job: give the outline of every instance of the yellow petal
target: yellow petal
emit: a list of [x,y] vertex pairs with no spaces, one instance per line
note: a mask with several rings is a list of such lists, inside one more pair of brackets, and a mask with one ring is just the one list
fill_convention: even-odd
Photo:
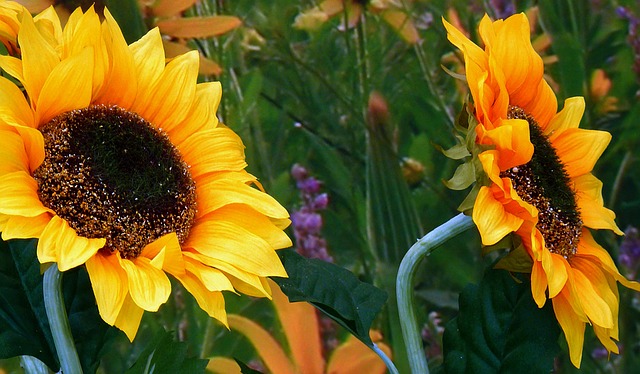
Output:
[[[42,233],[37,246],[38,257],[41,263],[53,261],[57,262],[59,269],[63,272],[83,264],[90,258],[95,255],[100,248],[104,247],[106,239],[91,239],[83,237],[77,235],[76,231],[63,219],[55,214],[49,222]],[[55,254],[55,258],[51,258],[51,254]]]
[[239,18],[232,16],[210,16],[206,17],[199,17],[177,18],[157,21],[157,25],[162,33],[168,35],[179,38],[204,38],[222,35],[240,26],[242,22]]
[[37,193],[38,188],[37,183],[30,175],[23,171],[18,171],[0,176],[0,213],[8,215],[13,215],[27,217],[35,217],[45,213],[53,213],[50,209],[46,208],[41,202]]
[[569,267],[569,265],[563,257],[559,255],[550,253],[548,250],[542,250],[542,264],[546,274],[549,291],[549,298],[552,298],[562,291],[567,281],[568,277],[567,267]]
[[238,315],[229,315],[228,320],[231,329],[240,333],[246,337],[254,347],[257,353],[262,360],[268,370],[273,373],[284,374],[294,374],[295,370],[293,365],[289,360],[283,349],[273,337],[264,329],[253,321]]
[[114,254],[98,252],[95,256],[91,257],[86,263],[86,267],[90,278],[92,287],[96,300],[100,315],[105,322],[110,325],[114,325],[121,310],[126,297],[128,293],[128,284],[126,272],[122,268],[117,258],[118,254]]
[[318,327],[318,320],[315,308],[310,304],[303,302],[290,303],[286,295],[284,295],[277,284],[273,281],[269,280],[271,286],[274,306],[283,329],[292,355],[301,373],[323,373],[325,364],[322,354],[322,342]]
[[234,132],[227,128],[222,127],[218,127],[196,133],[177,146],[184,159],[191,167],[190,171],[193,178],[195,179],[204,174],[221,171],[239,171],[244,169],[247,165],[245,161],[244,150],[244,146],[241,140]]
[[556,137],[552,144],[565,167],[565,168],[571,179],[591,172],[595,164],[611,140],[611,136],[608,132],[592,130],[588,130],[577,128],[573,128],[564,131]]
[[605,328],[612,328],[614,324],[610,307],[596,291],[589,277],[578,270],[574,269],[573,273],[575,284],[576,295],[581,301],[582,308],[592,323]]
[[617,344],[611,339],[610,334],[610,329],[603,328],[593,324],[594,331],[597,337],[607,350],[608,352],[612,352],[619,355],[619,350]]
[[49,213],[44,213],[35,217],[10,216],[2,229],[2,240],[34,238],[39,238],[47,225],[51,219],[52,215]]
[[574,189],[576,197],[576,201],[580,212],[580,216],[585,226],[594,229],[608,229],[613,231],[620,236],[624,234],[618,227],[615,222],[615,213],[603,206],[604,202],[602,196],[602,182],[591,173],[587,173],[574,179]]
[[207,221],[194,225],[185,246],[192,248],[204,255],[225,262],[232,264],[242,270],[260,276],[286,276],[286,272],[274,250],[262,239],[246,229],[226,221]]
[[222,173],[209,176],[198,181],[197,185],[198,207],[200,214],[204,215],[229,204],[244,204],[269,217],[280,219],[289,219],[289,213],[271,196],[246,184],[256,179],[244,171],[239,173]]
[[[18,38],[21,47],[21,51],[23,68],[23,83],[33,105],[37,103],[42,89],[46,81],[51,73],[60,61],[58,54],[52,47],[40,34],[36,28],[32,18],[29,14],[25,14],[22,19],[22,23]],[[72,95],[62,95],[68,97]],[[58,90],[56,93],[63,92]],[[90,72],[92,70],[86,69]]]
[[[62,61],[53,69],[42,87],[41,94],[38,99],[36,109],[36,120],[38,124],[43,124],[49,121],[54,117],[62,113],[89,106],[91,99],[92,89],[94,60],[93,55],[94,51],[92,47],[87,47],[78,54]],[[60,96],[60,92],[66,93]]]
[[542,262],[538,261],[534,261],[532,268],[531,278],[531,282],[532,294],[535,301],[538,307],[542,308],[546,302],[547,298],[545,292],[548,286],[546,274],[542,266]]
[[[222,72],[222,67],[212,60],[207,58],[200,53],[199,54],[199,74],[206,75],[214,75],[219,76]],[[167,58],[172,58],[183,54],[193,50],[193,49],[184,44],[174,42],[166,40],[163,40],[163,44]]]
[[127,334],[128,339],[132,342],[135,337],[141,321],[144,310],[137,305],[132,299],[130,295],[127,295],[114,325]]
[[136,304],[143,309],[154,312],[158,310],[161,304],[165,303],[168,299],[171,289],[171,284],[165,273],[151,264],[151,260],[145,257],[139,257],[132,260],[124,259],[120,259],[120,264],[126,272],[128,280],[128,286],[131,297]]
[[182,256],[181,247],[177,237],[176,233],[172,232],[161,237],[155,240],[151,243],[145,246],[140,256],[148,258],[151,260],[155,258],[163,250],[165,258],[162,265],[162,269],[175,276],[185,273],[185,265]]
[[139,112],[142,116],[160,128],[175,126],[184,120],[189,113],[195,97],[199,55],[197,51],[191,51],[183,55],[177,57],[168,63],[158,83],[154,88],[153,94],[150,98],[150,103],[148,103],[144,112]]
[[37,127],[34,121],[33,113],[22,92],[14,83],[3,77],[0,77],[0,117],[6,124],[28,127]]
[[134,72],[137,78],[137,96],[136,100],[132,106],[132,110],[137,111],[137,108],[149,104],[148,96],[152,94],[152,89],[160,77],[165,67],[165,58],[164,51],[162,47],[162,40],[158,29],[154,28],[148,32],[145,36],[130,45],[130,49],[132,53],[134,66],[135,66]]
[[28,172],[29,170],[29,160],[22,137],[17,132],[12,129],[8,129],[6,130],[0,129],[0,175],[4,175],[10,173],[19,171]]
[[163,124],[163,130],[167,132],[173,144],[180,144],[186,139],[198,131],[208,128],[215,128],[218,124],[218,120],[216,114],[222,95],[221,84],[218,82],[206,82],[197,85],[194,102],[191,108],[191,112],[188,114],[183,122],[174,127],[169,124]]
[[23,67],[22,60],[16,57],[0,55],[0,68],[10,75],[15,78],[24,85]]
[[472,217],[480,233],[483,245],[492,245],[496,243],[511,232],[515,232],[519,228],[523,221],[522,219],[506,212],[504,206],[498,201],[494,197],[491,191],[488,187],[483,186],[479,191],[474,205]]
[[105,21],[103,25],[103,37],[107,51],[110,55],[109,64],[106,74],[105,79],[101,92],[96,94],[95,102],[103,104],[116,104],[123,108],[130,108],[135,100],[138,85],[136,72],[132,50],[130,50],[117,23],[106,7],[104,10]]
[[557,138],[565,130],[573,128],[578,128],[584,112],[585,106],[585,102],[583,97],[573,97],[565,100],[564,108],[553,117],[545,131],[551,141]]
[[186,269],[202,283],[208,291],[234,291],[233,285],[224,273],[219,270],[201,263],[201,262],[191,258],[186,258]]
[[580,368],[584,341],[584,337],[585,323],[576,317],[569,302],[563,294],[563,292],[553,299],[553,308],[557,319],[563,331],[569,347],[570,360],[576,368]]
[[188,271],[184,275],[180,275],[176,277],[190,294],[193,295],[201,309],[205,311],[211,317],[216,319],[226,326],[228,327],[227,316],[225,306],[224,298],[221,292],[217,291],[209,291],[198,277]]

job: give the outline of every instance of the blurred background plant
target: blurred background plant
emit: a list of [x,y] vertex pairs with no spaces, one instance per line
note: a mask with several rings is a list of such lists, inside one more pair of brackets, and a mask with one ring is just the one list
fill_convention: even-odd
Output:
[[[561,103],[569,96],[585,96],[588,106],[581,127],[610,131],[614,138],[593,172],[604,182],[605,205],[616,212],[619,227],[640,227],[640,179],[639,168],[640,125],[640,4],[635,0],[528,1],[394,0],[258,1],[246,0],[108,0],[95,2],[96,9],[107,5],[131,42],[156,25],[164,35],[168,58],[188,49],[198,49],[202,57],[201,80],[221,80],[224,93],[218,116],[244,139],[249,172],[259,177],[266,190],[291,211],[294,223],[289,232],[299,250],[310,246],[317,257],[330,260],[390,293],[387,308],[373,324],[391,348],[400,373],[409,373],[397,321],[394,291],[395,272],[403,254],[418,238],[455,215],[466,192],[449,190],[442,181],[450,178],[458,164],[439,152],[455,143],[453,123],[467,95],[461,84],[444,72],[461,73],[461,60],[448,42],[439,17],[444,17],[476,40],[477,25],[484,12],[497,19],[524,11],[531,19],[533,44],[545,60],[547,76]],[[159,313],[145,315],[138,336],[131,347],[122,333],[114,337],[98,371],[106,373],[125,372],[159,331],[169,330],[190,355],[205,358],[221,355],[264,368],[260,352],[240,333],[210,320],[187,292],[175,292]],[[421,268],[416,289],[419,321],[431,365],[442,361],[442,326],[457,314],[457,296],[466,284],[480,280],[483,270],[478,233],[471,230],[432,254]],[[640,366],[640,303],[636,296],[621,290],[620,355],[609,360],[601,355],[595,336],[587,335],[582,369],[586,372],[626,372]],[[288,341],[269,300],[225,295],[229,313],[243,316],[263,327],[280,342]],[[629,228],[625,239],[599,232],[599,239],[628,274],[638,279],[638,229]],[[85,1],[22,0],[33,12],[50,5],[62,10],[95,3]],[[555,362],[555,372],[574,372],[565,349]],[[345,341],[347,333],[339,328],[333,332],[334,346]],[[8,373],[19,369],[16,359],[0,363]],[[289,353],[293,348],[284,342],[281,348]]]

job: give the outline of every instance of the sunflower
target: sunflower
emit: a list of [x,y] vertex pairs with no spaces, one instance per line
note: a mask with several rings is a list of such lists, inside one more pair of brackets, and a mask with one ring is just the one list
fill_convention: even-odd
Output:
[[290,223],[287,211],[262,189],[255,177],[245,171],[244,145],[234,132],[217,121],[216,110],[222,94],[219,82],[197,84],[198,54],[195,50],[166,62],[159,31],[155,28],[138,41],[128,46],[115,20],[106,9],[102,24],[94,9],[73,11],[64,29],[52,7],[33,18],[27,13],[22,17],[18,39],[23,58],[1,57],[0,66],[23,85],[27,98],[15,84],[0,76],[0,227],[3,239],[38,238],[37,255],[41,263],[56,263],[62,272],[85,264],[103,321],[124,331],[130,340],[134,340],[144,310],[155,311],[168,299],[171,289],[168,273],[178,280],[208,314],[227,325],[222,291],[240,292],[254,296],[271,297],[267,276],[287,276],[274,250],[292,245],[283,230]]
[[585,107],[584,98],[576,97],[567,99],[562,110],[557,113],[556,97],[543,76],[543,61],[531,46],[527,17],[523,14],[517,14],[506,19],[493,22],[485,15],[479,26],[479,34],[486,47],[481,48],[444,20],[449,40],[463,52],[467,82],[473,99],[473,120],[478,124],[469,127],[473,140],[469,150],[479,167],[475,171],[477,183],[474,194],[472,217],[479,230],[483,245],[490,246],[513,232],[519,238],[530,258],[533,297],[540,308],[551,298],[556,317],[567,340],[571,361],[576,367],[580,367],[586,322],[592,325],[596,335],[608,351],[618,353],[618,348],[612,339],[618,339],[618,309],[619,299],[616,281],[635,290],[640,290],[640,285],[621,276],[607,251],[595,242],[589,229],[607,229],[623,234],[614,222],[615,214],[603,206],[602,183],[590,172],[610,141],[611,135],[606,132],[578,128]]

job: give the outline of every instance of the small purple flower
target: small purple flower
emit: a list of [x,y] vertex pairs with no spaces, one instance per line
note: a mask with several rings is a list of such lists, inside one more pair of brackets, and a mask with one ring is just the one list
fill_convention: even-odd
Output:
[[514,14],[515,14],[516,10],[515,5],[513,1],[505,0],[491,0],[489,3],[494,12],[496,19],[505,19]]
[[326,209],[328,205],[329,199],[327,193],[320,193],[322,182],[309,175],[308,170],[299,164],[294,164],[291,170],[291,174],[294,179],[299,190],[302,202],[302,206],[298,209],[292,212],[291,217],[294,234],[296,241],[296,251],[307,258],[317,258],[329,262],[333,262],[333,258],[328,254],[327,249],[326,240],[321,236],[321,232],[323,225],[323,219],[319,211]]
[[640,264],[640,237],[638,229],[634,227],[628,227],[625,231],[625,236],[620,246],[619,261],[627,270],[631,278],[635,278]]
[[630,9],[623,7],[619,7],[615,10],[619,17],[628,20],[629,23],[627,40],[631,47],[633,51],[634,55],[634,69],[637,78],[640,82],[640,20]]

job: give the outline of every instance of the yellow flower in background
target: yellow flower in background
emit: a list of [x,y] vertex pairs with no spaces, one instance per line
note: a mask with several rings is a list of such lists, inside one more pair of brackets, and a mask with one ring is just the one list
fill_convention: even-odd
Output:
[[118,26],[106,8],[103,23],[93,9],[73,11],[64,29],[52,7],[33,18],[25,12],[17,35],[23,59],[1,55],[0,67],[21,82],[27,96],[9,80],[0,76],[0,229],[3,239],[38,238],[37,255],[41,263],[56,263],[61,272],[86,264],[100,314],[105,322],[124,331],[131,341],[135,336],[144,310],[155,311],[168,299],[172,287],[166,274],[171,274],[193,295],[202,309],[226,325],[227,321],[222,291],[235,291],[254,296],[271,297],[266,277],[287,275],[274,249],[291,246],[291,241],[282,230],[290,223],[287,211],[262,190],[255,177],[245,171],[244,145],[234,132],[217,121],[216,112],[222,91],[219,82],[197,84],[198,54],[193,51],[166,62],[159,29],[154,29],[132,45],[127,45]]
[[325,0],[317,6],[306,11],[298,15],[295,20],[293,26],[300,29],[307,30],[315,30],[330,19],[336,16],[346,16],[346,27],[351,28],[359,23],[363,13],[367,9],[373,13],[378,14],[406,41],[411,44],[416,44],[419,40],[419,36],[416,28],[405,8],[402,2],[397,0],[375,0],[368,2],[353,0]]
[[[255,349],[265,366],[271,373],[286,374],[315,374],[319,373],[336,374],[364,373],[373,374],[382,374],[386,372],[386,367],[383,361],[368,347],[356,338],[351,336],[331,353],[327,360],[323,359],[321,338],[316,310],[311,304],[300,302],[290,303],[287,298],[273,281],[268,280],[273,292],[273,303],[278,319],[283,330],[286,342],[283,346],[265,329],[250,319],[237,315],[228,315],[229,325],[232,331],[236,331],[246,337]],[[240,373],[240,368],[235,361],[224,357],[213,357],[206,368],[213,373],[225,374]],[[388,346],[381,342],[382,338],[379,332],[371,329],[371,338],[387,356],[391,357],[391,352]],[[283,347],[289,347],[289,353]]]
[[478,124],[474,128],[476,155],[482,170],[476,171],[479,184],[472,215],[484,245],[492,245],[511,233],[517,233],[532,261],[531,270],[532,294],[538,306],[542,308],[548,297],[552,301],[555,314],[568,342],[571,361],[576,367],[580,367],[586,323],[591,324],[597,337],[610,352],[619,352],[613,339],[618,340],[618,308],[619,300],[616,282],[640,291],[640,285],[621,276],[608,253],[593,240],[589,229],[608,229],[622,235],[614,220],[615,214],[603,206],[602,183],[590,172],[610,140],[612,135],[603,131],[587,130],[578,128],[585,106],[583,97],[566,99],[563,110],[557,113],[556,97],[543,77],[543,61],[531,46],[529,22],[523,13],[505,19],[492,22],[486,15],[479,24],[479,34],[484,44],[483,50],[445,20],[448,39],[464,53],[466,77],[473,100],[474,114]]

